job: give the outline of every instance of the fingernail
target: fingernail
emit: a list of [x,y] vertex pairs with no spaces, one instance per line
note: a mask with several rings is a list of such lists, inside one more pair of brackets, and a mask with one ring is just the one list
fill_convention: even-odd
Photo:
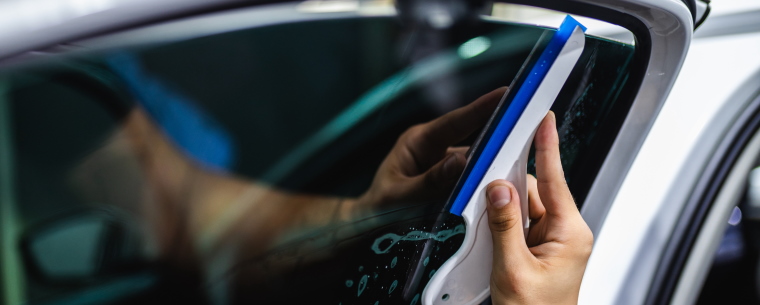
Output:
[[451,154],[446,160],[444,163],[443,167],[444,173],[448,176],[454,175],[456,170],[457,162],[457,154]]
[[510,203],[511,199],[511,192],[509,188],[503,185],[497,185],[488,189],[488,198],[491,205],[496,208],[500,208]]

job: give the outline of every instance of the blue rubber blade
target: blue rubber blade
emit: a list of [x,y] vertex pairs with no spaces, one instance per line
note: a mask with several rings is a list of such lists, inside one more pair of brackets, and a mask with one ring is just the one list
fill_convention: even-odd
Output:
[[499,119],[496,127],[487,141],[483,150],[461,188],[450,209],[450,213],[460,216],[493,161],[530,101],[566,43],[577,26],[585,32],[586,28],[573,18],[568,15],[551,39],[524,81],[503,116]]

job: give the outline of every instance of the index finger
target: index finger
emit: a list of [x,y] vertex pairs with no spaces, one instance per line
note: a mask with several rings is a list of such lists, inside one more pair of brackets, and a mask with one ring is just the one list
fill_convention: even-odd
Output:
[[535,136],[536,160],[537,186],[541,200],[544,205],[547,214],[563,213],[567,211],[571,208],[577,212],[573,199],[566,183],[564,173],[561,162],[559,148],[559,140],[557,132],[555,115],[550,111],[540,124]]

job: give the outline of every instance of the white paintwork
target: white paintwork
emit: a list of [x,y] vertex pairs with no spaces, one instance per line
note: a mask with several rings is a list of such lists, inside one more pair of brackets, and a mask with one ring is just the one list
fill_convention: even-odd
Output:
[[621,3],[616,1],[587,1],[595,3],[615,4],[611,8],[630,13],[643,10],[651,10],[652,14],[645,14],[637,17],[648,26],[651,43],[650,59],[647,65],[647,74],[640,87],[638,94],[620,131],[588,195],[581,212],[594,234],[598,233],[625,176],[653,123],[657,114],[664,103],[677,76],[691,40],[691,14],[682,2],[674,0],[645,0],[643,1],[625,1]]
[[712,10],[711,15],[719,15],[736,13],[745,12],[753,10],[760,10],[760,1],[754,0],[720,0],[711,2]]
[[[474,194],[470,199],[462,214],[466,225],[465,238],[459,250],[439,268],[423,292],[422,304],[434,304],[438,305],[453,304],[480,304],[490,293],[490,277],[493,254],[492,236],[489,227],[486,210],[485,187],[492,181],[498,179],[507,179],[513,182],[520,196],[523,223],[526,230],[529,224],[526,172],[529,151],[536,129],[551,107],[583,51],[585,44],[585,37],[581,27],[576,27],[518,120],[514,128],[500,149],[493,163],[479,183]],[[441,297],[447,294],[449,298],[445,300]]]
[[[637,214],[627,214],[629,210],[615,214],[612,220],[607,213],[618,204],[613,199],[624,197],[635,202],[642,202],[643,188],[620,194],[621,186],[626,176],[632,174],[630,170],[644,140],[670,91],[671,86],[680,70],[692,38],[692,15],[681,1],[647,0],[626,2],[623,6],[611,7],[617,10],[634,14],[648,27],[651,44],[651,52],[646,74],[633,105],[585,201],[581,212],[595,236],[595,247],[582,284],[579,301],[583,304],[640,304],[644,299],[649,289],[651,279],[667,240],[647,240],[647,251],[640,253],[641,236],[653,229],[644,223],[636,221]],[[650,175],[655,167],[647,167],[646,173]],[[619,217],[623,218],[628,226],[621,226]],[[618,235],[608,235],[612,229]],[[646,14],[635,14],[642,11],[650,12]],[[631,221],[637,225],[631,226]]]
[[[702,42],[696,44],[672,97],[652,130],[653,135],[644,145],[636,162],[632,163],[646,134],[670,89],[670,84],[679,70],[691,37],[691,15],[679,0],[578,0],[637,15],[650,29],[653,53],[648,64],[649,74],[644,82],[621,132],[584,205],[583,215],[597,234],[596,244],[582,287],[580,302],[604,304],[639,303],[645,296],[653,269],[656,265],[677,211],[693,181],[688,174],[695,175],[707,153],[699,151],[712,143],[701,138],[709,121],[722,103],[735,93],[738,86],[758,68],[756,34],[725,38],[716,43]],[[227,0],[166,0],[158,1],[136,0],[56,0],[55,4],[33,0],[24,2],[7,2],[0,6],[0,19],[6,27],[0,27],[0,59],[28,50],[76,40],[181,13],[237,1]],[[42,3],[51,4],[46,14],[34,15]],[[720,1],[713,1],[717,12]],[[620,187],[627,172],[628,177]]]
[[318,13],[302,9],[304,3],[294,3],[276,4],[201,15],[125,31],[102,37],[77,41],[76,45],[91,48],[115,48],[137,44],[166,43],[239,30],[243,29],[309,21],[349,18],[356,18],[362,16],[395,16],[395,11],[392,7],[362,6],[352,11],[322,11]]
[[[563,12],[529,6],[500,3],[494,3],[493,14],[489,19],[504,21],[521,23],[546,27],[552,27],[553,25],[560,24],[567,14]],[[586,35],[607,38],[630,44],[634,43],[634,36],[630,31],[623,27],[596,19],[575,15],[570,15],[575,19],[582,24],[587,27]]]
[[164,18],[223,5],[229,5],[240,2],[240,0],[163,0],[159,1],[145,0],[33,0],[0,3],[0,59],[16,55],[29,50],[49,47],[59,43],[68,42],[115,31],[148,22],[160,20]]
[[670,304],[695,304],[705,279],[712,265],[714,255],[719,247],[727,227],[727,221],[743,195],[749,173],[757,159],[760,148],[760,133],[756,133],[753,137],[733,167],[703,224],[699,235],[692,248],[692,255],[688,258]]
[[646,295],[649,282],[663,247],[700,171],[720,137],[715,131],[729,127],[732,120],[720,117],[739,111],[742,102],[736,93],[748,88],[747,80],[757,73],[760,62],[757,52],[760,48],[760,33],[695,40],[676,84],[628,174],[596,239],[595,246],[584,277],[580,299],[582,304],[640,304]]

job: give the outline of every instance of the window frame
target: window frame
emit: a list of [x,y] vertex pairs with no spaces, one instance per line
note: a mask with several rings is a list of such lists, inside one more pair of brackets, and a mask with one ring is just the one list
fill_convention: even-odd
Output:
[[[616,195],[658,112],[670,90],[683,62],[692,34],[690,12],[684,4],[670,1],[652,0],[606,0],[596,4],[591,0],[579,0],[567,1],[545,0],[533,1],[519,0],[506,2],[530,5],[564,11],[621,25],[632,31],[637,38],[636,45],[647,68],[641,70],[639,83],[632,92],[634,96],[631,108],[625,112],[619,133],[590,188],[582,213],[596,235],[600,232]],[[34,39],[9,49],[0,50],[1,65],[23,60],[27,57],[34,57],[34,50],[57,52],[66,49],[65,43],[80,42],[88,38],[105,35],[131,28],[159,22],[243,7],[251,5],[228,1],[210,4],[201,4],[201,0],[173,9],[166,8],[137,17],[147,10],[131,8],[126,10],[129,16],[118,19],[103,27],[93,27],[90,19],[85,18],[54,30],[47,30]],[[635,15],[641,11],[661,13],[671,18],[663,18],[661,14]],[[671,24],[666,24],[660,19],[671,19]],[[96,16],[102,19],[108,14]]]

